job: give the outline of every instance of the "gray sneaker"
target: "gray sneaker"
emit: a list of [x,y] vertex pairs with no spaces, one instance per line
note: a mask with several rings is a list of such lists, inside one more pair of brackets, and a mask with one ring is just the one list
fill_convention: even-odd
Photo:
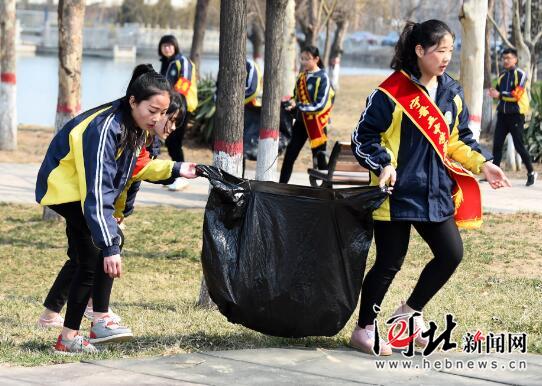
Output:
[[54,347],[54,352],[58,354],[67,355],[81,354],[88,353],[95,353],[99,351],[86,339],[80,335],[76,335],[73,340],[63,339],[61,334],[60,334]]
[[131,329],[127,327],[119,325],[114,319],[109,316],[94,321],[91,325],[89,342],[93,344],[102,343],[124,342],[131,340],[133,336]]

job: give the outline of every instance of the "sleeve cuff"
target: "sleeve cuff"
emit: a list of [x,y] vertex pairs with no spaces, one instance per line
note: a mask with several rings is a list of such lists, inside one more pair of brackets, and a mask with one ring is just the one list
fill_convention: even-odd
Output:
[[120,246],[118,245],[112,245],[112,246],[102,249],[103,257],[114,256],[112,255],[120,254]]
[[175,178],[180,177],[180,171],[182,162],[175,162],[173,166],[172,171],[171,177]]

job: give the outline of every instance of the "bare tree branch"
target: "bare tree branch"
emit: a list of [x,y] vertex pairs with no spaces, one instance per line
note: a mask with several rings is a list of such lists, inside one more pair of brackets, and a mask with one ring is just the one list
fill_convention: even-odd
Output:
[[513,45],[507,37],[506,38],[506,33],[503,31],[501,29],[496,22],[492,16],[488,13],[487,18],[493,25],[496,31],[497,31],[501,38],[505,43],[508,46],[515,49],[516,48],[514,44]]
[[252,0],[250,3],[253,7],[257,16],[257,19],[260,25],[262,31],[265,31],[265,24],[260,7],[258,1],[259,0]]
[[538,42],[542,37],[542,30],[540,31],[539,31],[537,35],[535,37],[532,42],[533,46],[537,46],[536,45]]
[[324,5],[326,13],[326,17],[324,21],[321,24],[322,26],[327,24],[328,20],[330,19],[336,8],[338,0],[335,0],[330,8],[328,8],[326,3],[325,0],[322,0],[322,4]]

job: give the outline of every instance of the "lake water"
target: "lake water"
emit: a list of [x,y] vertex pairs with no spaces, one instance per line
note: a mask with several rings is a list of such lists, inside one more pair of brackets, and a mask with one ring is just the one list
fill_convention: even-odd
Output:
[[[17,59],[17,105],[18,123],[53,126],[55,119],[58,90],[58,56],[33,56],[19,55]],[[89,57],[84,56],[82,67],[82,109],[85,110],[118,98],[124,94],[133,69],[139,63],[151,63],[158,71],[160,63],[157,59],[149,58],[138,58],[134,61],[123,61]],[[202,76],[209,74],[216,76],[218,69],[218,57],[203,57],[200,72]],[[341,74],[389,74],[389,69],[376,69],[345,67],[341,70]]]

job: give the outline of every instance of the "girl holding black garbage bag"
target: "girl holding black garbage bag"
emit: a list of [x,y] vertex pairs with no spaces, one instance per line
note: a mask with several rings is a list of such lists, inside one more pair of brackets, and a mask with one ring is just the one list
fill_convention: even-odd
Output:
[[[167,80],[148,65],[136,66],[125,97],[81,114],[70,121],[54,137],[39,171],[36,187],[36,199],[39,204],[48,206],[66,219],[66,230],[69,245],[77,266],[68,297],[64,326],[55,346],[55,351],[61,353],[79,353],[96,351],[92,341],[97,343],[128,340],[132,335],[131,329],[122,326],[108,314],[109,300],[114,277],[121,277],[122,265],[120,254],[122,238],[114,212],[114,204],[133,174],[140,151],[149,135],[161,134],[165,126],[158,123],[164,119],[170,103],[171,89]],[[155,160],[146,165],[147,171],[154,170],[159,181],[178,177],[195,178],[195,164]],[[93,297],[94,319],[90,332],[90,341],[79,334],[80,325],[91,291]]]
[[[375,341],[374,324],[376,313],[374,307],[380,305],[395,275],[400,269],[408,249],[411,226],[415,228],[432,250],[434,257],[424,268],[410,297],[393,313],[406,319],[416,311],[420,314],[425,306],[450,278],[463,257],[463,246],[458,227],[475,228],[481,226],[481,204],[479,187],[471,173],[482,173],[494,189],[511,185],[502,170],[490,162],[491,156],[481,149],[468,126],[469,116],[461,86],[445,72],[451,59],[454,43],[454,34],[443,21],[429,20],[422,23],[407,23],[396,46],[391,66],[396,71],[368,96],[366,107],[352,136],[352,149],[359,163],[371,171],[371,185],[391,185],[394,193],[373,213],[376,262],[367,274],[362,286],[359,319],[350,339],[350,345],[366,353],[372,353]],[[422,315],[414,317],[415,330],[419,331],[415,339],[416,345],[424,347],[429,343],[420,333],[426,330]],[[380,355],[391,355],[390,345],[380,341]]]

